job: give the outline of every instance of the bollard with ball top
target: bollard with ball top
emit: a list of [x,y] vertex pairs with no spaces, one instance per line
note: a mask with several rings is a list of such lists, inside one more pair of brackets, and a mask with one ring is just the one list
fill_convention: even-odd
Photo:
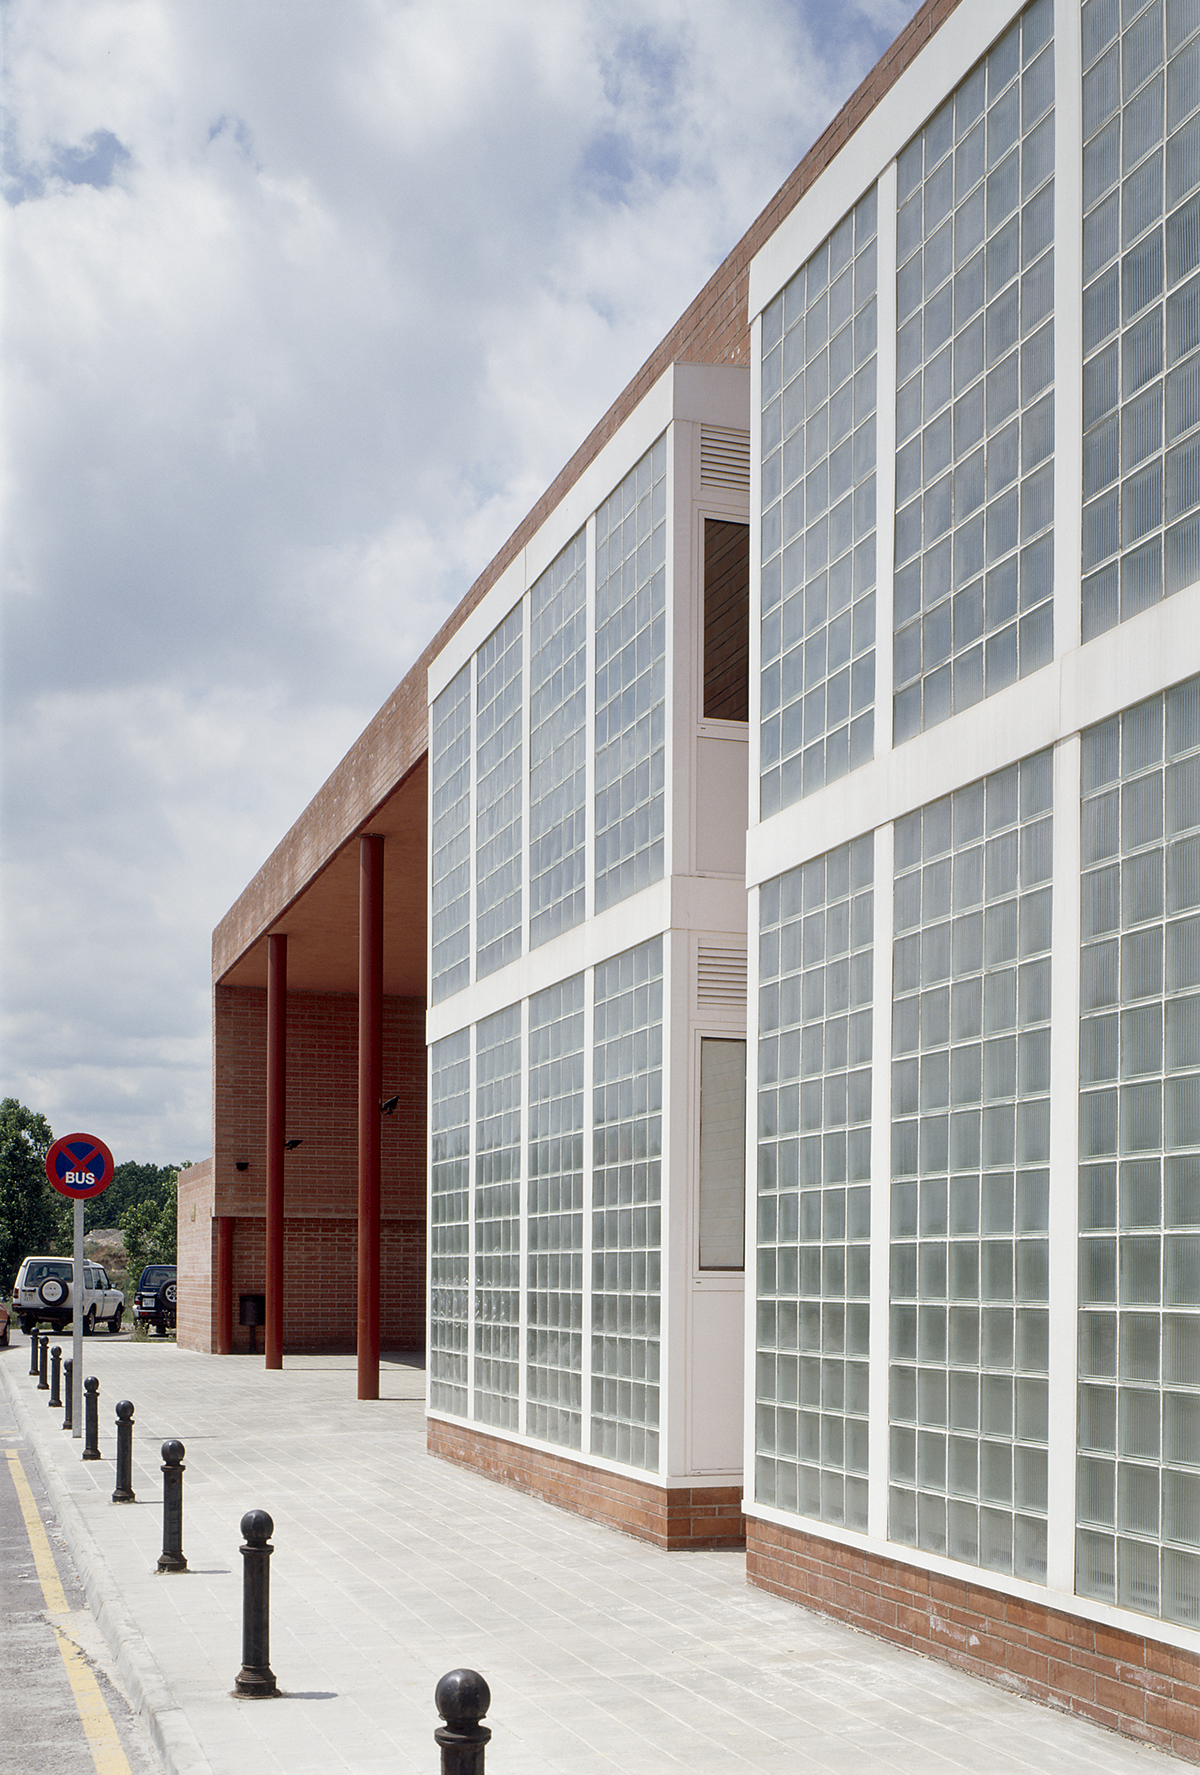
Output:
[[470,1669],[457,1669],[444,1674],[435,1688],[435,1705],[446,1724],[434,1731],[435,1742],[441,1747],[441,1775],[485,1775],[485,1748],[491,1736],[491,1730],[480,1723],[489,1708],[491,1698],[488,1684],[480,1674]]
[[132,1452],[134,1407],[131,1401],[123,1400],[116,1404],[116,1465],[115,1488],[112,1495],[113,1503],[129,1503],[137,1501],[132,1487]]
[[61,1409],[62,1403],[60,1391],[62,1355],[61,1347],[56,1345],[51,1349],[51,1391],[48,1405],[49,1409]]
[[49,1390],[48,1367],[49,1343],[49,1332],[41,1336],[38,1369],[39,1376],[36,1390]]
[[161,1446],[163,1483],[163,1548],[157,1563],[157,1571],[161,1573],[186,1572],[188,1568],[182,1545],[183,1481],[185,1446],[179,1441],[171,1438]]
[[73,1381],[73,1358],[67,1358],[64,1364],[64,1415],[62,1428],[70,1431],[73,1427],[73,1402],[74,1398]]
[[85,1402],[84,1446],[81,1458],[85,1461],[99,1460],[102,1458],[98,1439],[98,1399],[100,1384],[98,1377],[86,1377],[84,1382]]
[[36,1378],[39,1371],[39,1353],[42,1335],[35,1325],[30,1335],[30,1360],[29,1375]]
[[240,1526],[244,1544],[239,1548],[243,1561],[243,1628],[242,1667],[235,1679],[234,1696],[246,1698],[272,1698],[279,1694],[275,1676],[269,1666],[269,1561],[274,1549],[269,1540],[275,1528],[271,1517],[265,1510],[253,1509],[242,1517]]

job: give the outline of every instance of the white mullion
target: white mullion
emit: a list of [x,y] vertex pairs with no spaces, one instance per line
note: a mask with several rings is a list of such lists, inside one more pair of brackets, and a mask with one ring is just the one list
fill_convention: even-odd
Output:
[[876,591],[874,756],[877,760],[892,749],[892,706],[893,648],[896,407],[896,313],[897,165],[894,159],[882,170],[877,183],[877,309],[876,473]]
[[[468,1421],[474,1421],[475,1377],[476,1357],[474,1336],[477,1314],[477,1298],[475,1264],[476,1250],[475,1177],[477,1146],[477,1024],[469,1025],[468,1049],[467,1226],[468,1230],[467,1251],[467,1393],[464,1415]],[[474,726],[472,722],[472,742],[474,738]]]
[[868,1533],[879,1542],[887,1540],[889,1409],[888,1367],[889,1347],[891,1135],[892,954],[894,829],[890,823],[879,826],[874,833],[874,889],[872,1066],[870,1291]]
[[582,1217],[581,1340],[581,1453],[586,1456],[591,1453],[591,1411],[590,1407],[592,1376],[591,1346],[592,1298],[592,1234],[593,1166],[592,1107],[594,1091],[594,968],[584,970],[583,1110],[582,1121],[583,1144]]
[[1047,1585],[1070,1596],[1074,1588],[1076,1413],[1078,1162],[1080,922],[1080,736],[1074,735],[1058,743],[1054,755],[1053,862],[1053,939],[1051,957],[1051,1008],[1049,1269],[1050,1323],[1048,1469]]
[[1055,655],[1059,656],[1081,645],[1082,386],[1082,133],[1081,11],[1078,0],[1054,0],[1055,119],[1054,266],[1055,421],[1054,510],[1056,540],[1053,597]]
[[595,722],[596,708],[595,685],[596,657],[595,632],[597,604],[596,539],[596,515],[593,511],[587,518],[585,548],[585,793],[584,826],[585,857],[584,870],[584,921],[590,921],[595,915]]
[[528,1214],[529,1082],[529,1027],[528,1000],[519,1003],[519,1055],[518,1068],[519,1102],[517,1122],[518,1305],[517,1340],[517,1433],[527,1435],[528,1303],[529,1218]]

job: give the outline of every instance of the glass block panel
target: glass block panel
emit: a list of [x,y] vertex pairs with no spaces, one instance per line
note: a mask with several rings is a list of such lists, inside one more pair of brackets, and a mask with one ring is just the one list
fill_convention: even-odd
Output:
[[593,1453],[645,1470],[657,1470],[659,1459],[659,1358],[660,1352],[663,985],[662,938],[657,938],[597,966],[595,977],[592,1140],[592,1364],[591,1445]]
[[528,1243],[527,1272],[526,1433],[575,1450],[581,1447],[582,1405],[583,1301],[584,979],[580,974],[529,999],[528,1116]]
[[436,1410],[467,1416],[468,1347],[470,1318],[469,1228],[470,1206],[470,1029],[465,1029],[434,1044],[430,1051],[430,1402]]
[[[760,897],[760,1014],[758,1104],[758,1293],[760,1320],[757,1413],[759,1448],[775,1457],[757,1492],[759,1502],[866,1531],[870,1253],[870,1147],[874,901],[872,836],[867,834],[764,885]],[[911,1364],[892,1376],[904,1423],[915,1423],[915,1384]],[[917,1343],[916,1311],[894,1333],[910,1357]],[[810,1431],[793,1439],[789,1425],[798,1399]],[[904,1470],[912,1465],[912,1448],[905,1445]],[[922,1337],[937,1336],[937,1326],[925,1325]]]
[[1200,839],[1200,806],[1190,788],[1200,764],[1200,737],[1194,719],[1200,681],[1192,679],[1083,735],[1082,826],[1086,835],[1082,880],[1081,1139],[1080,1206],[1079,1447],[1089,1458],[1079,1487],[1077,1589],[1144,1613],[1187,1622],[1194,1620],[1188,1582],[1200,1552],[1200,1516],[1193,1481],[1200,1430],[1200,1242],[1193,1228],[1200,1208],[1200,1059],[1192,988],[1190,847]]
[[[1051,755],[1044,752],[926,806],[897,825],[895,851],[893,1170],[892,1236],[891,1415],[893,1429],[910,1413],[919,1439],[915,1470],[891,1463],[891,1538],[915,1519],[918,1546],[1036,1582],[1045,1581],[1048,1326],[1049,1055],[1052,838]],[[915,1353],[902,1313],[918,1314]],[[942,1426],[952,1431],[942,1459]]]
[[598,913],[661,878],[664,870],[665,692],[666,630],[666,437],[651,448],[596,514],[595,896]]
[[433,704],[431,750],[431,1001],[437,1003],[467,984],[470,977],[470,887],[471,665],[468,661]]
[[474,1416],[477,1422],[517,1429],[520,1331],[521,1005],[500,1011],[476,1026],[475,1280],[475,1361]]
[[522,692],[522,605],[517,605],[479,650],[476,665],[476,976],[482,979],[521,953],[522,826],[521,804]]
[[1052,656],[1053,502],[1050,461],[1053,448],[1053,48],[1049,43],[1050,9],[1037,0],[960,87],[944,114],[973,118],[964,133],[942,127],[940,111],[904,152],[913,194],[901,198],[897,242],[897,427],[893,692],[893,738],[898,744],[1046,664]]
[[1084,20],[1112,12],[1111,22],[1091,40],[1084,25],[1084,406],[1083,637],[1085,641],[1196,580],[1200,563],[1194,543],[1200,487],[1194,468],[1200,410],[1200,330],[1197,326],[1197,241],[1195,185],[1200,178],[1197,130],[1200,18],[1190,6],[1168,7],[1172,23],[1164,45],[1161,5],[1122,7],[1119,22],[1108,0],[1087,0]]
[[762,540],[763,575],[761,808],[764,817],[841,777],[874,755],[876,457],[876,191],[873,186],[790,282],[773,306],[780,337],[767,353],[763,374],[780,382],[778,437],[764,438]]
[[529,847],[530,948],[580,923],[584,915],[586,692],[586,537],[582,530],[531,587]]

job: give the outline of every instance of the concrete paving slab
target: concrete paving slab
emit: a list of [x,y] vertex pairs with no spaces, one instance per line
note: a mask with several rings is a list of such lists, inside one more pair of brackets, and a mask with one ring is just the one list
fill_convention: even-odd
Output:
[[[727,1552],[666,1554],[434,1459],[425,1452],[424,1371],[412,1359],[385,1359],[379,1402],[358,1402],[354,1358],[298,1356],[268,1374],[260,1357],[214,1358],[165,1344],[95,1339],[86,1347],[85,1370],[99,1378],[102,1461],[90,1464],[34,1391],[24,1338],[0,1355],[0,1369],[88,1589],[88,1600],[172,1775],[377,1775],[437,1771],[435,1681],[458,1664],[480,1669],[492,1689],[488,1775],[657,1775],[674,1768],[706,1775],[995,1775],[1089,1768],[1093,1775],[1145,1775],[1185,1764],[747,1587],[741,1555]],[[273,1515],[271,1662],[284,1696],[277,1701],[238,1701],[230,1693],[241,1658],[240,1516],[254,1506]],[[160,1443],[175,1436],[185,1444],[183,1543],[190,1571],[165,1577],[155,1571],[162,1530]],[[112,1505],[115,1402],[135,1402],[134,1505]]]

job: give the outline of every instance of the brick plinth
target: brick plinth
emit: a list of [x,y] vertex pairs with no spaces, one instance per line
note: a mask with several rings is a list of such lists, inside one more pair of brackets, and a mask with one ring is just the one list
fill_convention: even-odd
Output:
[[895,1559],[830,1542],[815,1535],[750,1518],[747,1522],[747,1576],[753,1584],[906,1648],[920,1652],[1200,1764],[1200,1656],[1158,1643],[1137,1633],[1105,1626],[965,1581],[921,1570]]
[[428,1420],[428,1448],[432,1454],[582,1516],[606,1524],[666,1550],[740,1549],[744,1544],[740,1486],[693,1486],[671,1487],[590,1466],[586,1462],[523,1446],[469,1425]]

